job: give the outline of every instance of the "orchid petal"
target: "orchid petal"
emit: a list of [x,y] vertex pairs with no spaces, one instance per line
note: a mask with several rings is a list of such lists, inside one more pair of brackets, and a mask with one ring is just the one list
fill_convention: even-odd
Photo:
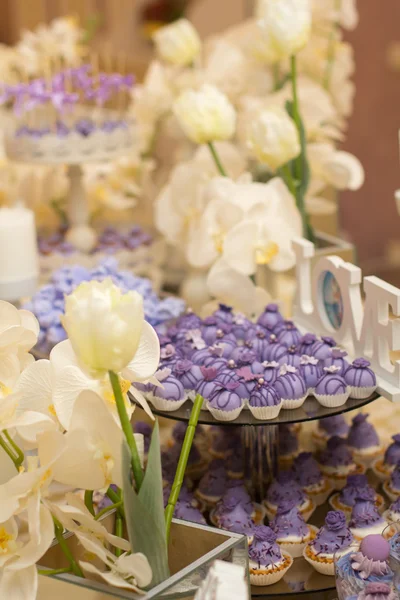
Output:
[[144,320],[138,348],[133,359],[122,372],[123,377],[127,378],[131,381],[145,381],[155,373],[158,367],[160,356],[160,346],[157,334],[151,325]]

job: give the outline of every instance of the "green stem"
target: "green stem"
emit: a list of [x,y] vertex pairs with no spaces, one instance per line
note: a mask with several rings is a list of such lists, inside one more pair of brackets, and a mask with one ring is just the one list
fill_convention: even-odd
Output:
[[195,399],[182,447],[171,491],[165,511],[166,533],[167,543],[169,539],[171,523],[182,485],[189,456],[193,441],[196,428],[200,414],[201,408],[203,403],[203,399],[201,395],[197,394]]
[[114,395],[122,429],[125,435],[126,440],[130,449],[132,459],[131,461],[133,474],[138,492],[139,491],[143,481],[144,476],[137,447],[129,417],[126,408],[119,380],[118,375],[112,371],[109,371],[109,376]]
[[[123,520],[120,514],[117,511],[116,515],[115,524],[115,535],[118,537],[122,538],[123,536]],[[121,549],[116,547],[115,550],[115,556],[120,557],[122,553]]]
[[95,516],[95,520],[99,520],[100,519],[105,515],[106,515],[110,512],[115,509],[118,509],[123,506],[123,502],[122,500],[119,502],[117,502],[110,505],[99,511]]
[[57,519],[53,517],[55,528],[55,536],[59,544],[60,548],[61,548],[70,564],[70,568],[74,574],[79,577],[84,577],[83,573],[80,567],[74,558],[63,536],[63,527]]
[[25,458],[24,453],[21,449],[14,441],[9,434],[7,430],[4,430],[4,434],[9,444],[12,448],[12,450],[16,453],[18,466],[19,468],[23,463]]
[[219,172],[222,176],[227,177],[227,174],[220,160],[219,156],[213,143],[214,142],[209,142],[208,145],[209,148],[217,168]]
[[50,576],[67,573],[71,573],[71,568],[69,567],[65,568],[64,568],[49,570],[38,570],[39,575]]
[[119,504],[120,501],[122,505],[118,508],[118,512],[120,513],[123,518],[125,518],[125,514],[123,500],[122,502],[121,499],[117,493],[110,487],[107,491],[106,494],[114,504]]
[[286,164],[281,167],[281,172],[282,178],[285,182],[289,190],[296,200],[297,198],[296,191],[296,187],[290,168],[288,164]]
[[0,435],[0,446],[7,454],[10,458],[14,464],[17,470],[19,470],[18,457],[15,456],[13,452],[8,446],[3,438]]
[[85,493],[84,498],[85,506],[94,517],[95,513],[95,512],[93,504],[93,491],[91,490],[86,490]]

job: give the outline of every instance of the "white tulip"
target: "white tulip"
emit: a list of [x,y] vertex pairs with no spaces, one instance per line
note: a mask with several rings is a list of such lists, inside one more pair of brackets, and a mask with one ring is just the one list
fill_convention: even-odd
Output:
[[190,22],[186,19],[179,19],[171,24],[163,27],[156,32],[153,37],[158,55],[165,61],[174,65],[181,66],[188,66],[194,62],[200,53],[201,47],[201,43],[200,38],[196,30]]
[[212,85],[205,84],[198,90],[187,90],[182,93],[175,102],[173,107],[174,113],[182,128],[187,137],[195,143],[202,144],[217,141],[229,140],[235,134],[236,120],[236,114],[234,108],[225,95]]
[[269,54],[271,62],[277,62],[295,54],[305,46],[309,40],[311,29],[311,10],[309,0],[261,0],[258,7],[259,25],[264,35],[265,44],[269,46]]
[[91,376],[101,378],[109,371],[120,372],[132,361],[138,349],[144,322],[143,299],[137,292],[131,291],[125,294],[108,279],[101,282],[94,281],[81,283],[70,296],[66,296],[65,307],[65,315],[62,322],[81,367],[88,372]]
[[275,171],[282,166],[299,155],[301,149],[298,132],[294,123],[285,110],[276,106],[275,108],[262,111],[250,124],[248,131],[248,146],[255,157],[261,162],[265,164],[273,171]]

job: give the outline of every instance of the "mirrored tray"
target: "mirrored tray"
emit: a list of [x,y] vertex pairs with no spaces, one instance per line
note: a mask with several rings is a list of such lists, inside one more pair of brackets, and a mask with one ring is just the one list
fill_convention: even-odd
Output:
[[[326,408],[320,405],[318,401],[312,396],[308,397],[302,407],[294,410],[282,409],[277,418],[266,421],[262,421],[255,418],[249,410],[243,410],[236,420],[229,422],[216,420],[208,410],[202,410],[199,419],[199,424],[210,425],[232,426],[247,425],[260,426],[286,424],[322,419],[327,417],[352,411],[362,407],[372,402],[381,396],[375,392],[369,398],[360,400],[354,399],[350,399],[342,406],[335,408]],[[173,420],[188,421],[193,405],[192,401],[187,400],[178,410],[170,412],[159,410],[151,406],[153,413]]]

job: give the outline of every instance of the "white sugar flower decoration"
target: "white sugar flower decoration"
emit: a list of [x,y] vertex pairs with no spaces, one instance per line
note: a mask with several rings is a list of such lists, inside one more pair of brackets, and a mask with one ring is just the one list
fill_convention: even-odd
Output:
[[212,85],[205,84],[198,90],[186,90],[180,95],[174,104],[173,109],[174,113],[184,132],[191,141],[198,144],[203,144],[218,141],[228,140],[234,135],[236,124],[236,114],[234,108],[225,95]]
[[201,47],[201,43],[200,38],[196,30],[190,22],[186,19],[179,19],[173,23],[161,28],[154,34],[153,39],[155,43],[158,54],[163,61],[179,66],[187,66],[194,62],[200,53]]

